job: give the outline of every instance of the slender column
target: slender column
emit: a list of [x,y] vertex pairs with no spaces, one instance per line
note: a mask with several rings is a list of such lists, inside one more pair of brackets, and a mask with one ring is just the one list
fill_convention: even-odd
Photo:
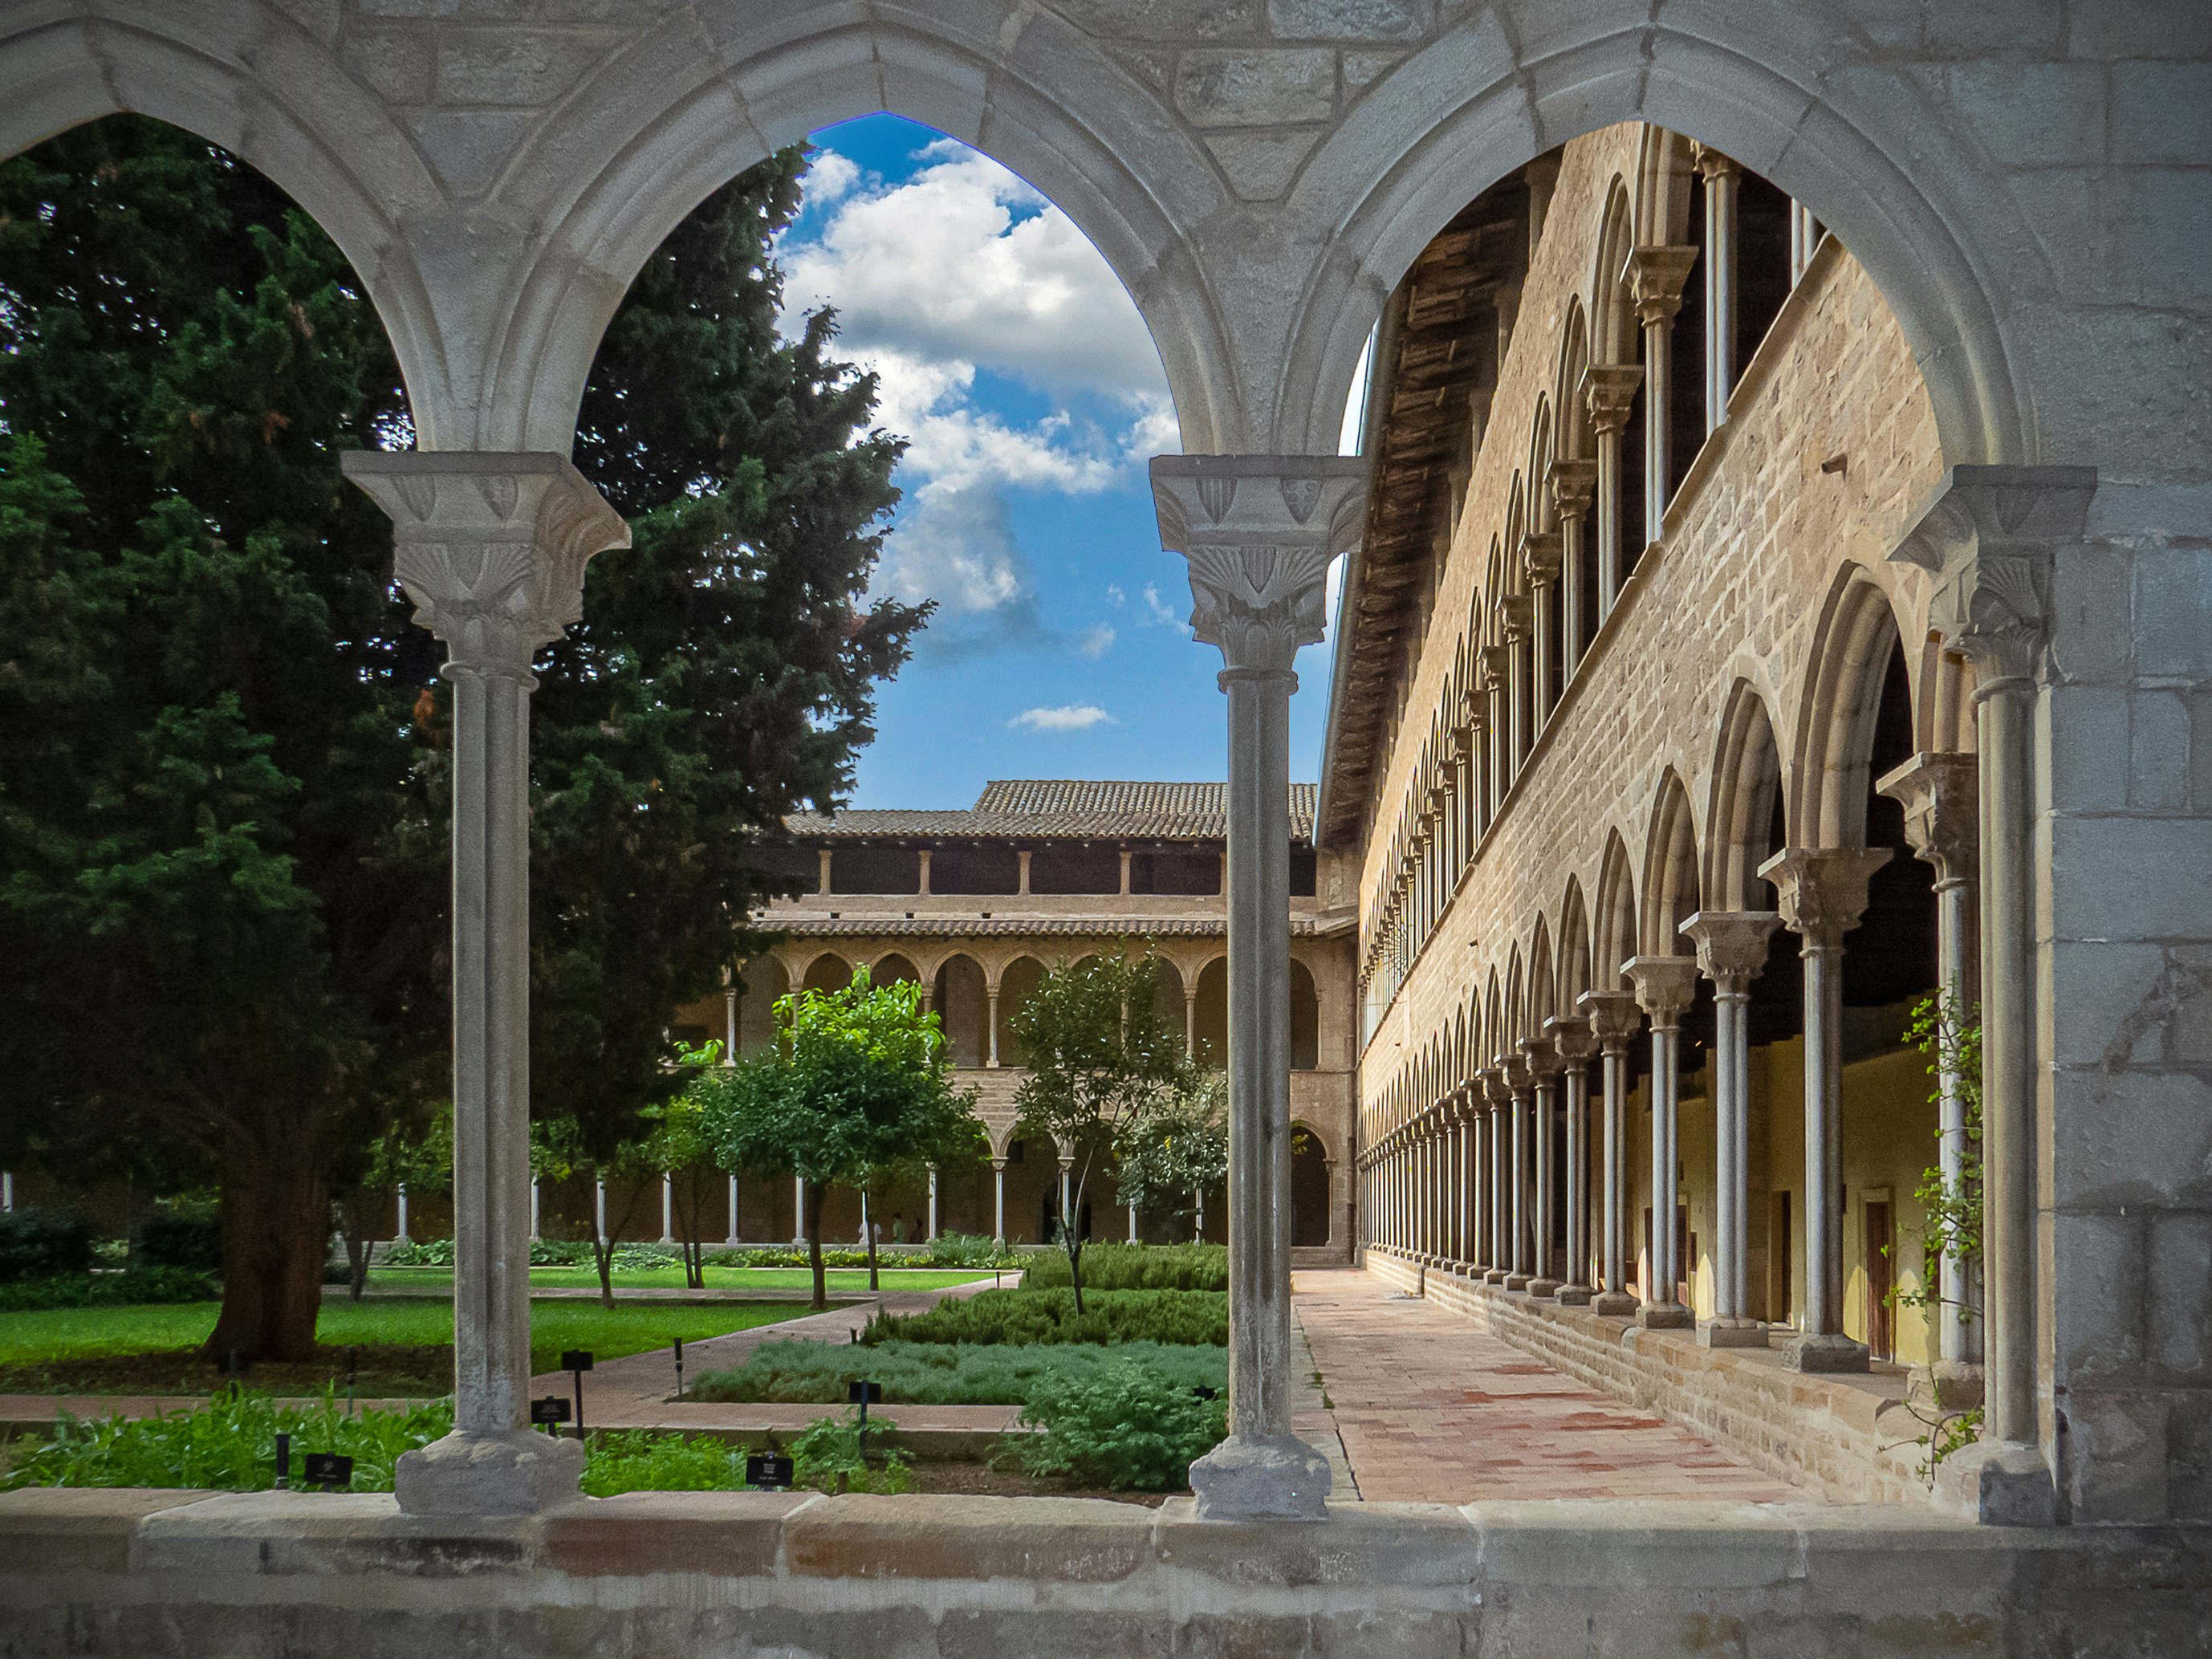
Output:
[[1671,352],[1673,324],[1680,307],[1682,285],[1698,252],[1695,246],[1638,247],[1630,256],[1628,271],[1633,302],[1643,325],[1645,368],[1645,533],[1647,543],[1658,540],[1671,486]]
[[1509,1291],[1526,1291],[1532,1278],[1529,1176],[1530,1154],[1530,1078],[1526,1060],[1517,1053],[1498,1056],[1498,1066],[1509,1091],[1510,1130],[1509,1231],[1508,1275],[1503,1283]]
[[987,985],[987,1012],[988,1047],[986,1062],[987,1068],[998,1068],[1000,1065],[999,1051],[998,1026],[999,986],[994,979]]
[[1532,1297],[1553,1297],[1563,1283],[1553,1246],[1554,1230],[1552,1201],[1557,1154],[1554,1116],[1561,1063],[1551,1036],[1543,1035],[1524,1040],[1522,1048],[1531,1079],[1534,1123],[1533,1127],[1532,1279],[1528,1289]]
[[1184,992],[1186,1017],[1185,1020],[1186,1058],[1195,1060],[1195,1006],[1198,994],[1195,981]]
[[1530,741],[1532,696],[1530,649],[1534,619],[1534,601],[1528,594],[1507,594],[1501,602],[1501,620],[1508,650],[1508,757],[1512,777],[1517,779],[1523,767]]
[[595,1180],[594,1212],[595,1216],[595,1237],[604,1244],[609,1238],[606,1218],[606,1202],[605,1182],[604,1179]]
[[[1978,763],[1972,753],[1922,752],[1879,781],[1876,788],[1905,805],[1906,838],[1917,857],[1933,866],[1938,912],[1937,947],[1941,1014],[1954,1031],[1978,1000],[1976,944],[1979,826]],[[1982,1354],[1979,1265],[1954,1251],[1944,1254],[1938,1268],[1938,1383],[1965,1383],[1978,1374]],[[1938,1063],[1939,1168],[1946,1191],[1963,1196],[1970,1148],[1964,1083],[1946,1042]]]
[[1700,1340],[1709,1346],[1765,1346],[1766,1328],[1749,1316],[1747,1291],[1748,1141],[1748,987],[1766,960],[1769,937],[1780,919],[1775,913],[1698,911],[1681,925],[1680,932],[1695,944],[1699,970],[1715,984],[1717,1037],[1714,1053],[1716,1146],[1715,1291],[1713,1316],[1699,1324]]
[[1725,155],[1701,143],[1696,149],[1696,164],[1705,183],[1704,277],[1705,281],[1706,429],[1709,434],[1725,423],[1727,403],[1735,382],[1734,349],[1736,323],[1735,241],[1740,168]]
[[1059,1177],[1059,1208],[1060,1224],[1064,1232],[1073,1235],[1079,1225],[1079,1218],[1072,1212],[1072,1170],[1074,1159],[1071,1151],[1060,1150],[1058,1157]]
[[0,1172],[0,1213],[12,1213],[15,1208],[14,1179],[12,1172]]
[[395,520],[395,574],[416,606],[416,619],[447,642],[453,692],[453,957],[455,1264],[455,1431],[433,1446],[402,1455],[395,1479],[399,1507],[413,1514],[528,1514],[576,1493],[582,1447],[530,1432],[525,1419],[530,1361],[528,1313],[528,709],[532,656],[580,616],[584,564],[599,550],[629,545],[628,526],[564,458],[557,454],[354,451],[343,457],[343,471]]
[[1474,1129],[1463,1091],[1455,1100],[1455,1182],[1456,1203],[1456,1259],[1463,1267],[1473,1262],[1477,1254],[1474,1229],[1472,1170]]
[[1002,1156],[994,1156],[990,1160],[994,1182],[994,1237],[995,1244],[1003,1247],[1006,1240],[1005,1217],[1006,1203],[1006,1190],[1005,1176],[1006,1159]]
[[659,1242],[664,1244],[673,1244],[672,1185],[672,1174],[664,1171],[661,1180],[661,1205],[663,1214],[663,1231]]
[[802,1246],[805,1245],[805,1184],[803,1177],[793,1176],[794,1219],[793,1244]]
[[738,991],[733,987],[725,991],[726,1015],[726,1031],[723,1060],[725,1065],[733,1065],[738,1053]]
[[726,1243],[733,1247],[741,1242],[739,1176],[732,1173],[727,1176],[727,1216],[728,1226]]
[[396,1199],[397,1214],[395,1243],[410,1243],[409,1211],[410,1207],[408,1183],[403,1181],[396,1184]]
[[931,896],[932,862],[932,849],[925,847],[920,849],[918,854],[918,875],[917,896]]
[[1567,459],[1553,460],[1547,478],[1560,537],[1560,592],[1563,685],[1572,676],[1589,643],[1583,636],[1585,521],[1595,487],[1598,465],[1592,459]]
[[1482,647],[1480,653],[1488,712],[1490,788],[1489,793],[1489,818],[1495,820],[1511,780],[1508,760],[1508,730],[1510,716],[1506,701],[1511,679],[1512,650],[1509,643],[1496,643]]
[[1132,1246],[1139,1243],[1138,1231],[1138,1206],[1132,1202],[1126,1206],[1127,1224],[1127,1241]]
[[535,1243],[541,1236],[541,1189],[539,1178],[533,1175],[530,1182],[530,1239]]
[[1788,849],[1765,862],[1759,872],[1776,885],[1784,923],[1800,935],[1803,964],[1805,1144],[1804,1162],[1804,1229],[1806,1309],[1802,1335],[1790,1346],[1791,1365],[1806,1371],[1864,1371],[1868,1364],[1868,1347],[1844,1334],[1842,1296],[1840,1121],[1843,933],[1857,926],[1867,904],[1867,880],[1891,855],[1888,848],[1836,850]]
[[939,1171],[933,1164],[928,1170],[928,1203],[926,1242],[933,1243],[938,1238],[939,1229]]
[[1637,389],[1645,374],[1642,364],[1593,365],[1585,370],[1580,387],[1593,426],[1595,447],[1595,504],[1597,544],[1598,611],[1601,625],[1610,614],[1625,577],[1626,564],[1623,547],[1621,434],[1629,417]]
[[1540,732],[1554,702],[1557,665],[1553,657],[1556,641],[1555,621],[1564,559],[1562,533],[1556,532],[1524,533],[1521,550],[1532,604],[1532,730]]
[[1583,993],[1577,1005],[1587,1015],[1602,1057],[1602,1204],[1598,1254],[1601,1261],[1603,1289],[1592,1301],[1593,1312],[1613,1316],[1632,1316],[1639,1304],[1627,1288],[1629,1213],[1626,1193],[1627,1147],[1626,1105],[1628,1089],[1627,1048],[1642,1024],[1642,1012],[1633,994],[1616,990]]
[[1355,459],[1176,456],[1155,458],[1151,467],[1164,546],[1188,559],[1194,636],[1222,650],[1229,730],[1227,878],[1231,1121],[1229,1437],[1190,1469],[1200,1516],[1322,1517],[1332,1481],[1327,1459],[1291,1433],[1290,1206],[1288,848],[1288,710],[1297,648],[1322,638],[1322,595],[1330,557],[1355,545],[1364,518],[1365,463]]
[[833,891],[832,851],[829,847],[819,848],[817,858],[817,894],[829,895]]
[[1020,848],[1018,852],[1018,896],[1029,896],[1030,892],[1031,850]]
[[1510,1244],[1511,1218],[1506,1194],[1506,1114],[1511,1104],[1511,1095],[1498,1068],[1492,1066],[1485,1075],[1489,1123],[1489,1193],[1491,1226],[1490,1266],[1486,1276],[1489,1283],[1504,1285],[1510,1271],[1511,1252]]
[[1133,855],[1131,851],[1126,848],[1121,850],[1119,856],[1120,878],[1119,892],[1121,896],[1131,896],[1133,891],[1132,869]]
[[1566,1278],[1556,1294],[1562,1305],[1588,1305],[1595,1294],[1589,1279],[1591,1255],[1589,1221],[1589,1061],[1598,1051],[1586,1014],[1548,1019],[1545,1028],[1560,1062],[1565,1090]]
[[1683,1267],[1677,1258],[1675,1228],[1679,1188],[1679,1024],[1693,994],[1696,964],[1691,957],[1668,955],[1635,957],[1624,965],[1652,1028],[1652,1089],[1650,1285],[1637,1318],[1646,1328],[1676,1328],[1693,1325],[1693,1315],[1676,1296]]

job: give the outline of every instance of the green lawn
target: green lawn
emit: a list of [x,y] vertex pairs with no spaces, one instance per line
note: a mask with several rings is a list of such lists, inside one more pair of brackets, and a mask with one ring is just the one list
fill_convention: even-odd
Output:
[[[808,1268],[708,1268],[704,1269],[705,1287],[712,1290],[809,1289],[812,1284]],[[992,1278],[989,1269],[884,1269],[878,1274],[882,1290],[935,1290]],[[427,1291],[451,1289],[451,1268],[380,1267],[371,1271],[368,1282],[373,1287],[419,1289]],[[617,1297],[628,1289],[684,1289],[683,1269],[674,1267],[618,1272],[612,1276]],[[530,1280],[535,1289],[599,1288],[597,1272],[587,1266],[574,1267],[534,1267]],[[831,1291],[866,1291],[866,1269],[827,1269],[826,1280]]]
[[[532,1364],[540,1370],[552,1369],[563,1349],[586,1348],[602,1359],[668,1346],[678,1337],[691,1341],[799,1316],[808,1311],[803,1304],[690,1303],[662,1300],[628,1302],[609,1310],[595,1303],[566,1298],[536,1301],[532,1305]],[[0,1314],[0,1368],[100,1356],[143,1353],[192,1347],[204,1340],[216,1322],[218,1304],[198,1303],[148,1307],[95,1308]],[[327,1303],[317,1327],[319,1343],[333,1346],[433,1347],[451,1343],[453,1317],[449,1299],[428,1297]]]

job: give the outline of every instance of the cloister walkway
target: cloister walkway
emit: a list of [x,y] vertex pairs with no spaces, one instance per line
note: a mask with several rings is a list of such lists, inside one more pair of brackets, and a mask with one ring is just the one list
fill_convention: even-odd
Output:
[[1310,1440],[1334,1429],[1363,1500],[1462,1503],[1493,1499],[1622,1498],[1805,1503],[1819,1495],[1759,1470],[1682,1428],[1594,1391],[1426,1300],[1409,1297],[1364,1271],[1345,1269],[1294,1273],[1293,1308],[1320,1376],[1322,1407],[1301,1413],[1297,1431]]

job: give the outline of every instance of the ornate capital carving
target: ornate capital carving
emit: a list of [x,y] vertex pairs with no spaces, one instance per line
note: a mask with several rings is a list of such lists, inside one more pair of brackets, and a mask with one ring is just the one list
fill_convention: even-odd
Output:
[[1578,520],[1589,507],[1594,498],[1596,478],[1596,462],[1590,459],[1554,459],[1549,465],[1546,480],[1556,513],[1563,520]]
[[1220,647],[1230,672],[1288,676],[1297,647],[1322,638],[1324,579],[1330,559],[1358,544],[1364,524],[1367,465],[1357,458],[1273,455],[1154,457],[1151,473],[1163,547],[1187,557],[1194,607],[1191,620],[1194,635]]
[[1505,644],[1492,644],[1480,648],[1480,658],[1486,690],[1501,690],[1510,683],[1511,647]]
[[1571,1068],[1583,1066],[1599,1052],[1599,1042],[1593,1030],[1589,1016],[1585,1014],[1547,1018],[1544,1028],[1564,1067]]
[[1497,1056],[1494,1069],[1504,1085],[1509,1099],[1526,1092],[1530,1086],[1531,1078],[1528,1060],[1519,1052],[1506,1052]]
[[1715,180],[1734,177],[1741,173],[1742,168],[1729,156],[1709,145],[1700,143],[1693,144],[1693,162],[1700,174],[1710,184]]
[[1785,927],[1802,936],[1810,945],[1834,946],[1844,933],[1858,927],[1868,902],[1868,884],[1874,872],[1888,862],[1893,854],[1888,848],[1829,849],[1790,848],[1778,854],[1759,866],[1759,874],[1777,886],[1779,911]]
[[1961,465],[1950,468],[1891,557],[1928,571],[1937,585],[1929,619],[1978,668],[1977,696],[2008,689],[2035,676],[2048,635],[2050,574],[2057,545],[2081,539],[2097,482],[2096,469],[2087,467]]
[[1556,581],[1560,576],[1563,560],[1563,538],[1560,532],[1554,531],[1547,532],[1529,532],[1522,535],[1521,550],[1528,581],[1534,586]]
[[1520,1045],[1528,1073],[1535,1082],[1543,1083],[1554,1078],[1564,1069],[1565,1064],[1550,1035],[1540,1035],[1523,1040]]
[[1671,955],[1638,955],[1622,965],[1635,986],[1636,1000],[1657,1030],[1674,1028],[1693,999],[1698,965],[1692,957]]
[[1620,432],[1629,418],[1634,398],[1644,375],[1643,365],[1639,364],[1593,365],[1585,368],[1578,388],[1592,423],[1600,434]]
[[1698,911],[1680,925],[1679,932],[1695,944],[1698,969],[1722,992],[1741,994],[1763,969],[1767,957],[1770,936],[1781,921],[1777,912]]
[[1680,307],[1684,283],[1700,252],[1695,245],[1643,246],[1631,251],[1623,273],[1637,313],[1647,328],[1669,324]]
[[1617,1052],[1633,1038],[1643,1024],[1643,1013],[1634,995],[1622,990],[1583,992],[1577,999],[1577,1006],[1588,1018],[1593,1036],[1605,1052]]
[[1530,638],[1534,631],[1534,608],[1533,597],[1524,592],[1504,595],[1498,602],[1501,630],[1509,643],[1517,643]]
[[1905,836],[1917,857],[1935,868],[1938,886],[1972,879],[1977,872],[1978,851],[1978,758],[1972,753],[1922,751],[1881,779],[1875,786],[1881,793],[1904,805]]
[[394,523],[395,574],[416,606],[416,620],[447,643],[448,669],[529,679],[532,655],[580,617],[584,566],[598,552],[630,545],[629,526],[565,457],[550,453],[355,451],[341,456],[343,471],[391,516]]

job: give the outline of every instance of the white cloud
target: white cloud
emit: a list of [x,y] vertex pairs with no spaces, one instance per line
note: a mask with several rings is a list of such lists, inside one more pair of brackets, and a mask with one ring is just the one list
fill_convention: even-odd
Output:
[[1111,603],[1116,605],[1123,605],[1126,601],[1126,595],[1122,588],[1117,584],[1109,584],[1105,591],[1107,597]]
[[867,177],[852,159],[835,150],[818,150],[811,156],[805,181],[805,198],[810,204],[819,206],[833,203],[847,196]]
[[1086,730],[1099,725],[1115,723],[1111,715],[1096,705],[1082,704],[1052,708],[1038,707],[1024,711],[1008,721],[1009,726],[1024,727],[1040,732],[1067,732]]
[[1147,583],[1141,592],[1152,621],[1188,635],[1190,630],[1187,614],[1173,606],[1165,600],[1156,585]]
[[1085,629],[1076,641],[1076,648],[1082,656],[1093,659],[1102,658],[1111,650],[1118,636],[1115,629],[1106,623],[1099,623]]

